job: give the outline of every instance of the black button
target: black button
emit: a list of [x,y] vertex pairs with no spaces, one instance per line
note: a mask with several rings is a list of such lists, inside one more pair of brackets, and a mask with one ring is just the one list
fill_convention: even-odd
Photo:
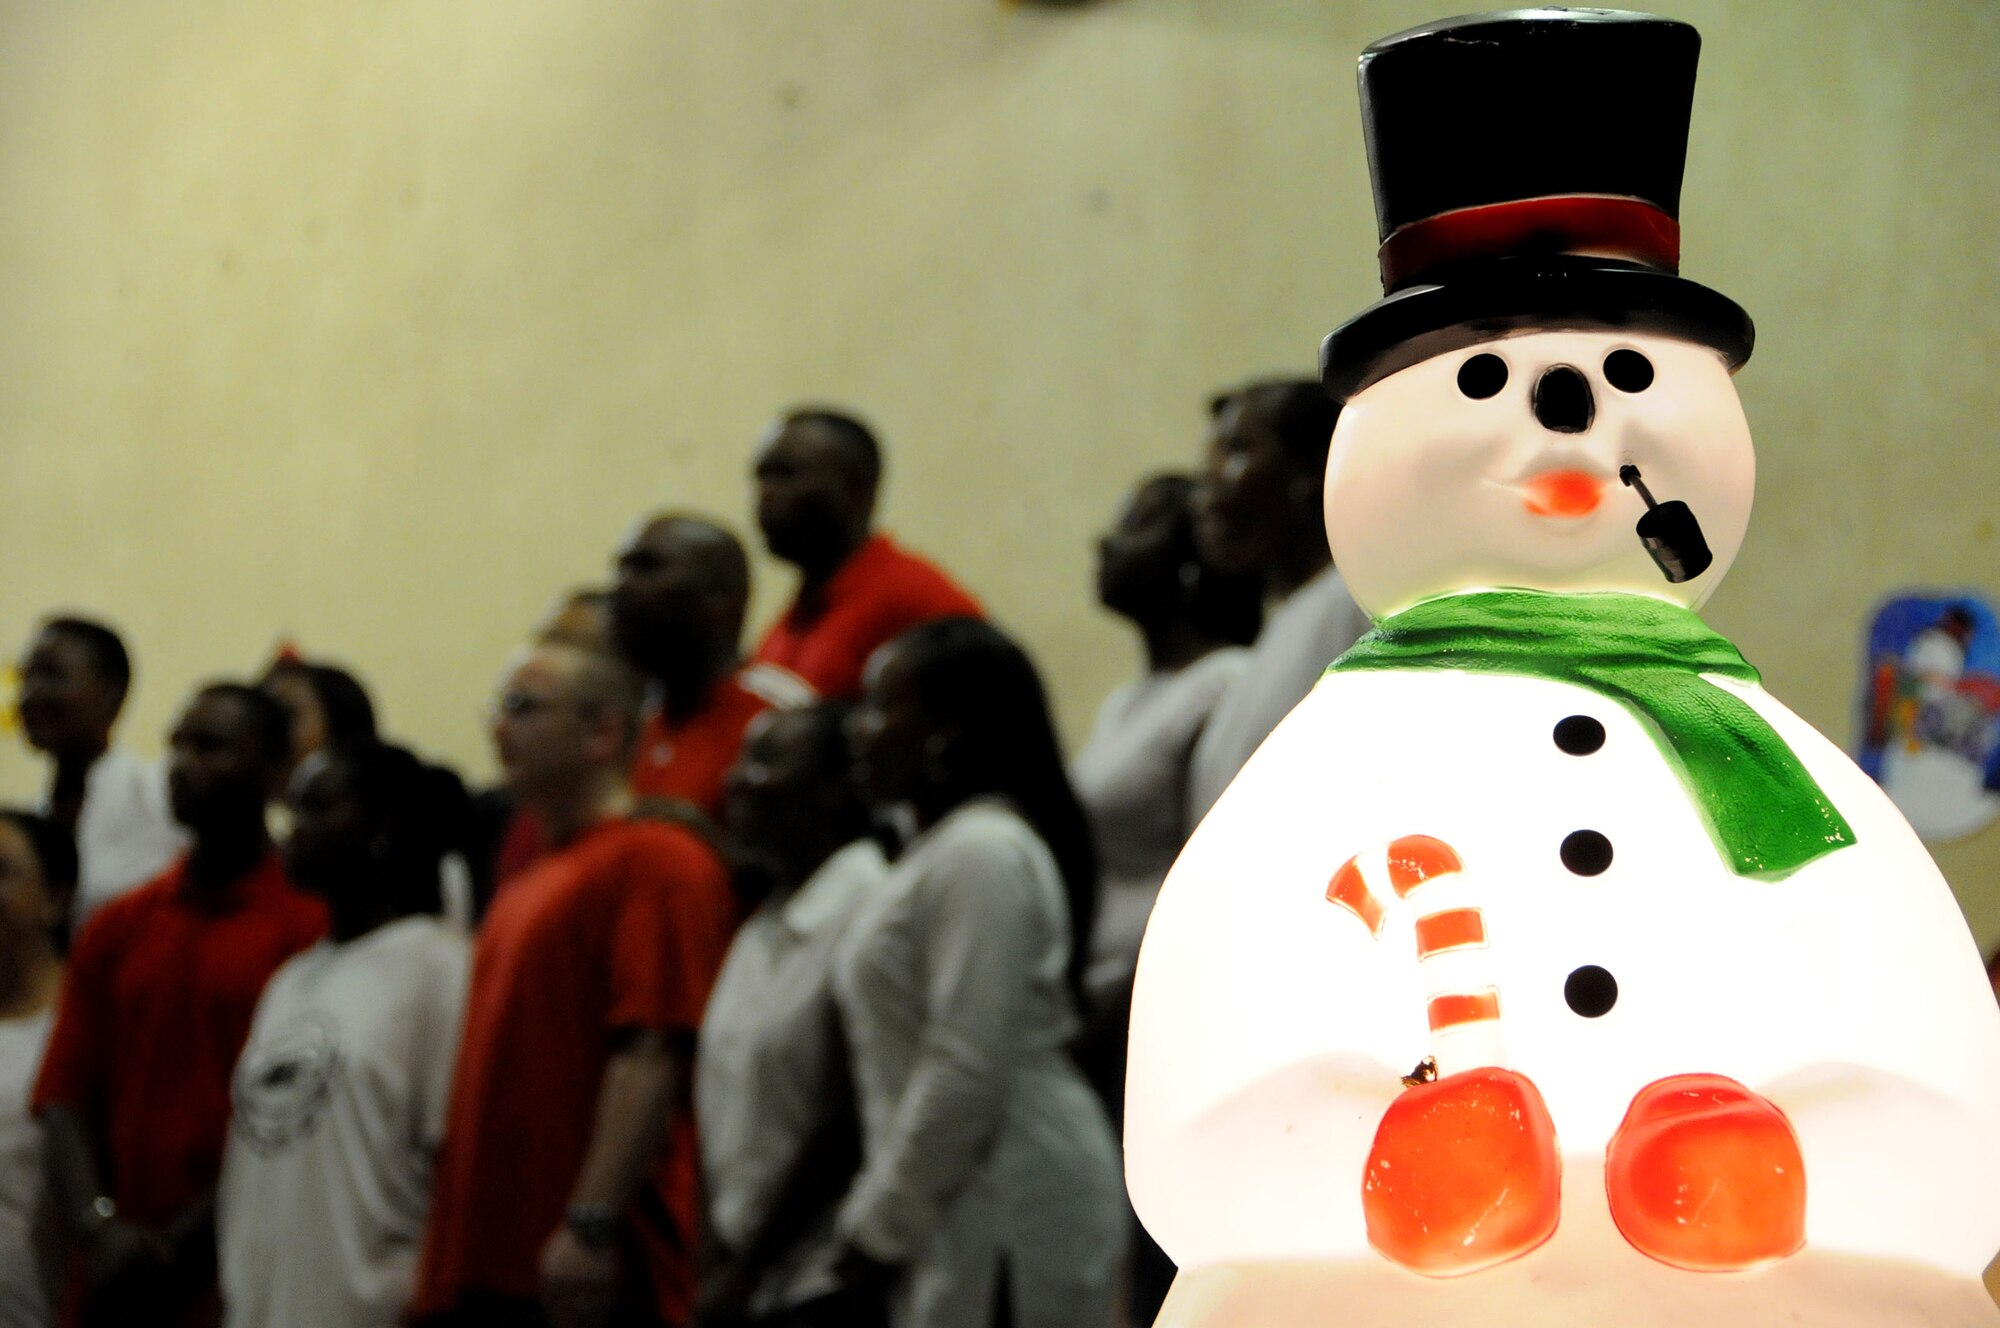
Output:
[[1612,862],[1613,852],[1611,843],[1605,835],[1593,830],[1578,830],[1566,836],[1561,844],[1560,855],[1564,866],[1573,873],[1584,876],[1595,876],[1606,870]]
[[1609,1012],[1616,1003],[1618,992],[1617,981],[1606,969],[1595,965],[1586,965],[1573,971],[1566,980],[1564,992],[1566,1001],[1574,1012],[1586,1018],[1597,1018]]
[[1596,719],[1586,715],[1572,715],[1558,722],[1553,731],[1554,741],[1560,750],[1571,755],[1580,756],[1595,753],[1603,746],[1606,736],[1603,725]]

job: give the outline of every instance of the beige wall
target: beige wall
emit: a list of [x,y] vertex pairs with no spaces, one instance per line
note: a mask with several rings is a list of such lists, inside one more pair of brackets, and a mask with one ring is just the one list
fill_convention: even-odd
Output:
[[[83,605],[123,623],[142,658],[130,731],[148,748],[192,680],[257,664],[281,634],[362,669],[396,732],[482,772],[488,765],[475,712],[509,646],[555,591],[599,575],[624,523],[651,506],[691,506],[746,523],[746,449],[775,406],[801,396],[853,402],[878,422],[893,454],[886,522],[960,572],[1042,658],[1072,738],[1134,659],[1128,638],[1088,601],[1089,541],[1134,476],[1193,459],[1207,391],[1249,373],[1310,366],[1318,337],[1373,296],[1372,223],[1351,73],[1366,41],[1445,11],[1429,4],[1130,0],[1045,12],[981,0],[13,0],[0,19],[0,641],[16,642],[45,607]],[[1706,36],[1684,213],[1688,273],[1737,297],[1760,322],[1760,351],[1739,380],[1761,448],[1763,486],[1749,545],[1711,612],[1797,709],[1846,742],[1862,619],[1899,584],[2000,586],[1995,564],[2000,273],[2000,7],[1987,0],[1881,6],[1660,1]],[[2000,939],[2000,829],[1940,852],[1985,941]],[[32,793],[37,771],[11,742],[0,744],[0,796]],[[784,576],[764,566],[758,618],[783,599]]]

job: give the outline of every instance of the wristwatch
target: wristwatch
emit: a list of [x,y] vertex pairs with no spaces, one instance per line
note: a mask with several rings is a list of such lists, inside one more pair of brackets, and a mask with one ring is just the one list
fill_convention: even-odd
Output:
[[114,1200],[107,1195],[100,1194],[89,1201],[81,1213],[80,1234],[93,1236],[117,1216],[117,1206]]
[[610,1205],[594,1203],[572,1204],[565,1212],[564,1224],[583,1245],[595,1251],[605,1251],[617,1247],[620,1229],[620,1213]]

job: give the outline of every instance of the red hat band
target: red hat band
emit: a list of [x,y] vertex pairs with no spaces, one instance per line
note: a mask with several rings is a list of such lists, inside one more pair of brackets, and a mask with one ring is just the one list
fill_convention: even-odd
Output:
[[1378,257],[1385,292],[1393,293],[1435,271],[1466,260],[1534,254],[1575,254],[1631,261],[1671,274],[1678,274],[1680,253],[1679,221],[1653,204],[1631,197],[1580,195],[1516,200],[1441,213],[1402,227],[1381,244]]

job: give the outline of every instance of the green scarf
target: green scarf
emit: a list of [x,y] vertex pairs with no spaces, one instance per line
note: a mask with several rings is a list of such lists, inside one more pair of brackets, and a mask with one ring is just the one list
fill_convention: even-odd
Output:
[[1328,668],[1329,673],[1372,669],[1427,668],[1518,674],[1580,685],[1613,699],[1641,719],[1694,802],[1716,846],[1736,874],[1774,880],[1856,840],[1852,830],[1780,736],[1745,701],[1699,677],[1704,672],[1753,683],[1760,677],[1734,646],[1682,607],[1636,595],[1499,591],[1453,595],[1421,603],[1382,622]]

